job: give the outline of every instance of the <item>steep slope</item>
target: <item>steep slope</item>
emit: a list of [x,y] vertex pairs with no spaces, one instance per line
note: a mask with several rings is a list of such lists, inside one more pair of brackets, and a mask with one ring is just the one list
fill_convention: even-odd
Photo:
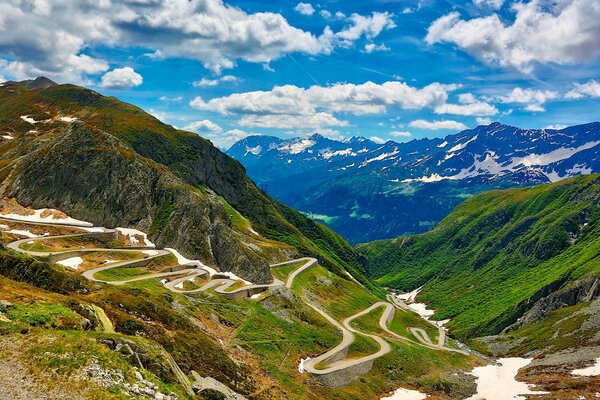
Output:
[[[408,290],[424,287],[417,298],[437,310],[436,319],[452,319],[448,326],[460,337],[470,337],[498,333],[515,322],[541,298],[556,308],[591,300],[599,294],[593,283],[600,271],[600,175],[589,175],[528,188],[489,192],[473,197],[463,203],[430,232],[415,236],[372,242],[358,247],[368,260],[368,272],[383,285]],[[566,295],[566,301],[550,301],[549,296],[578,287],[581,294]],[[547,311],[553,309],[548,306],[538,306]]]
[[190,132],[181,131],[162,123],[139,108],[74,85],[45,85],[39,90],[30,90],[26,84],[8,83],[0,86],[0,131],[4,135],[0,143],[1,172],[3,195],[16,197],[24,205],[59,208],[77,217],[107,226],[124,225],[148,231],[151,238],[161,245],[177,245],[189,258],[199,258],[219,268],[259,282],[269,279],[268,263],[295,253],[317,256],[324,265],[339,273],[345,268],[369,285],[362,273],[356,252],[340,237],[325,227],[306,218],[266,196],[248,179],[242,166],[218,150],[208,141]]
[[[353,243],[393,237],[403,234],[423,232],[431,228],[467,197],[487,190],[530,185],[554,181],[571,176],[600,171],[600,122],[555,130],[538,130],[522,129],[496,123],[450,135],[445,138],[415,140],[405,143],[390,142],[378,144],[363,138],[335,141],[315,135],[305,139],[298,138],[285,140],[269,137],[251,137],[237,143],[227,152],[247,167],[249,175],[275,197],[325,222]],[[423,213],[424,207],[432,211]]]

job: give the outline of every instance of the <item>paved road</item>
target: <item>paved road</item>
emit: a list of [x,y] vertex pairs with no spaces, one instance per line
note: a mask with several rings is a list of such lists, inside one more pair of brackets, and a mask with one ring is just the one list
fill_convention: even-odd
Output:
[[[437,345],[433,343],[425,330],[418,328],[408,328],[418,341],[414,341],[390,330],[387,325],[393,317],[396,309],[410,311],[407,305],[388,295],[389,302],[378,302],[344,320],[341,324],[321,309],[303,297],[302,300],[330,323],[342,332],[342,341],[331,349],[304,363],[305,370],[312,375],[323,377],[338,375],[350,379],[354,378],[351,373],[343,374],[351,371],[355,374],[364,374],[371,369],[373,361],[387,354],[392,350],[387,340],[398,340],[435,349],[469,354],[462,350],[445,347],[445,329],[438,327],[440,335]],[[137,265],[171,253],[166,250],[155,250],[157,254],[149,255],[143,259],[123,261],[85,271],[82,275],[89,280],[114,285],[120,285],[149,279],[168,278],[164,285],[171,292],[186,294],[205,291],[211,289],[229,299],[247,297],[276,288],[291,288],[297,276],[318,263],[318,259],[307,257],[271,265],[272,269],[303,262],[305,262],[289,274],[285,282],[275,278],[272,283],[259,285],[247,285],[231,290],[227,290],[238,282],[218,273],[212,276],[210,271],[194,263],[181,265],[169,271],[155,273],[120,281],[104,281],[94,277],[98,272]],[[115,230],[105,229],[101,232],[84,232],[86,233],[22,239],[9,243],[8,247],[16,251],[40,258],[55,257],[67,258],[72,255],[88,252],[139,252],[149,248],[131,248],[111,249],[105,248],[75,249],[51,252],[38,252],[26,250],[19,246],[31,241],[84,236],[105,235]],[[379,320],[379,327],[388,335],[384,338],[378,335],[361,332],[351,326],[351,322],[381,307],[385,308]],[[368,337],[380,345],[377,352],[361,357],[353,358],[346,357],[350,347],[355,340],[357,334]],[[212,278],[198,289],[186,290],[178,287],[184,282],[197,277]],[[62,224],[34,223],[38,225],[64,225]],[[317,370],[317,365],[324,366]],[[22,221],[16,221],[22,223],[29,223]]]

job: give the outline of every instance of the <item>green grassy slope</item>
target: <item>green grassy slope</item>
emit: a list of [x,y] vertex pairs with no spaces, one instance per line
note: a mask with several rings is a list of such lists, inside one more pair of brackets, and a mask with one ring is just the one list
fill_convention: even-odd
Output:
[[600,275],[600,175],[589,175],[531,188],[489,192],[473,197],[460,205],[432,231],[421,235],[374,242],[357,246],[368,260],[368,272],[383,285],[408,290],[425,285],[419,298],[438,311],[436,319],[452,318],[449,327],[459,336],[476,336],[497,333],[520,317],[534,301],[588,275]]
[[[33,127],[19,117],[27,115],[38,121],[64,116],[77,117],[89,127],[105,130],[132,148],[131,157],[139,155],[160,164],[196,189],[208,188],[222,197],[227,207],[232,207],[253,223],[252,227],[267,238],[283,242],[296,247],[301,254],[318,257],[323,265],[339,273],[344,269],[348,270],[358,279],[376,291],[381,290],[365,277],[358,254],[346,241],[332,231],[274,200],[259,190],[246,175],[243,166],[220,151],[207,140],[193,133],[180,130],[164,123],[137,107],[120,101],[113,97],[107,97],[88,89],[72,85],[60,85],[38,90],[28,90],[24,85],[12,84],[0,87],[0,130],[21,137]],[[66,124],[54,121],[35,125],[40,134],[61,135]],[[171,204],[165,203],[150,232],[158,231],[174,210]],[[3,144],[3,149],[10,151],[11,144]],[[2,160],[2,166],[10,160]]]

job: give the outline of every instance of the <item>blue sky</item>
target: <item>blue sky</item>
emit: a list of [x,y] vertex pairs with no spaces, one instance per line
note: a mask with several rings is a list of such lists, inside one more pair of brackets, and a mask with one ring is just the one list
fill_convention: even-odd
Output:
[[127,0],[121,1],[33,0],[29,2],[9,0],[0,4],[0,79],[23,79],[43,74],[62,83],[74,82],[138,105],[169,124],[194,131],[224,148],[249,134],[266,134],[287,137],[319,133],[336,138],[361,135],[379,141],[442,136],[470,127],[495,121],[531,128],[557,127],[599,120],[600,101],[600,5],[597,0],[524,1],[478,0],[459,2],[430,0],[312,1]]

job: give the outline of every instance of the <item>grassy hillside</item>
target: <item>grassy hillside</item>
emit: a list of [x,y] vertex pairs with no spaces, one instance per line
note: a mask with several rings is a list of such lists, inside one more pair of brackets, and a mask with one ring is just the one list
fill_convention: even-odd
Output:
[[[0,130],[16,139],[0,141],[0,180],[9,177],[14,167],[14,161],[37,150],[37,158],[52,152],[55,176],[66,178],[60,192],[28,190],[27,196],[13,189],[23,203],[59,207],[74,206],[66,210],[75,216],[86,217],[101,224],[117,222],[147,228],[152,238],[168,244],[173,240],[191,256],[204,257],[210,250],[224,246],[231,248],[236,242],[249,242],[254,246],[257,238],[248,233],[250,227],[269,240],[281,242],[284,253],[292,245],[300,254],[318,257],[324,266],[340,274],[344,268],[375,291],[381,290],[365,277],[357,252],[345,241],[332,231],[272,199],[260,191],[246,175],[242,166],[196,134],[176,129],[164,123],[137,107],[75,85],[59,85],[32,91],[20,83],[0,86]],[[149,206],[127,206],[118,203],[119,208],[107,210],[96,203],[106,202],[108,195],[92,198],[91,193],[102,192],[93,185],[119,185],[114,189],[143,194],[152,201]],[[70,126],[59,118],[66,116],[78,118],[90,134],[81,133],[70,142],[75,148],[61,152],[56,146],[43,149],[51,141],[60,141]],[[220,222],[207,226],[205,221],[169,226],[168,221],[185,218],[181,211],[191,206],[214,221],[215,215]],[[181,226],[205,226],[205,232],[220,239],[209,245],[196,234],[190,235],[187,248],[178,236]],[[138,171],[117,170],[115,164],[123,168],[134,161],[143,167],[149,166],[153,171],[146,173],[144,185],[133,182],[127,187],[123,184],[125,175],[134,175]],[[112,181],[88,179],[87,184],[70,193],[75,175],[82,167],[89,176],[94,168],[102,178],[111,172],[114,176]],[[269,249],[277,249],[276,242],[266,243],[259,243],[268,255],[256,257],[239,246],[235,254],[247,253],[248,264],[260,265],[264,271],[264,256],[269,262]],[[228,254],[213,254],[216,263],[234,264]],[[107,140],[95,131],[107,132],[121,143],[99,143]],[[77,160],[58,166],[57,158],[77,156]],[[76,147],[82,136],[88,141],[90,148]],[[160,178],[165,172],[175,176],[178,180]],[[33,125],[24,120],[23,115],[40,122]],[[120,213],[124,216],[116,222],[114,213]],[[233,226],[225,227],[228,214]],[[159,189],[152,193],[145,193],[156,185]],[[149,220],[143,220],[149,211],[153,212]],[[202,198],[198,205],[191,197]],[[81,161],[83,155],[88,156],[84,165]],[[26,171],[31,174],[34,166]]]
[[530,188],[488,192],[474,197],[464,202],[430,232],[421,235],[374,242],[357,246],[366,257],[368,273],[382,285],[409,290],[425,285],[419,299],[437,310],[436,319],[452,318],[449,327],[459,336],[477,336],[497,333],[514,322],[537,300],[551,293],[577,283],[588,276],[600,276],[600,175],[589,175]]

